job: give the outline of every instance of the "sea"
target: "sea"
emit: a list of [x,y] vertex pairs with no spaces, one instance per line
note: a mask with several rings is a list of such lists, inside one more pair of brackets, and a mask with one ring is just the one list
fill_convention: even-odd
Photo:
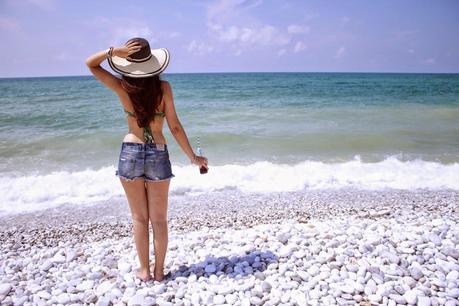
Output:
[[[266,193],[324,189],[353,188],[377,190],[390,189],[459,189],[459,74],[351,73],[191,73],[162,75],[172,86],[177,114],[195,151],[199,144],[209,163],[209,172],[201,175],[197,166],[192,165],[164,123],[164,133],[168,144],[174,177],[171,182],[170,193],[179,197],[228,190]],[[122,140],[127,131],[126,117],[117,96],[92,76],[0,78],[0,214],[5,215],[40,210],[65,204],[84,205],[124,197],[122,186],[115,174]]]

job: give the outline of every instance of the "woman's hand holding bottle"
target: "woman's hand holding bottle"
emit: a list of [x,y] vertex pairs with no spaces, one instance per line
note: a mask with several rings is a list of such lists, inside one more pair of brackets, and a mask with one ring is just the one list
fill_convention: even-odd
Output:
[[200,169],[200,173],[203,174],[207,173],[208,169],[208,160],[206,157],[202,156],[194,155],[194,157],[192,160],[193,163],[199,166]]

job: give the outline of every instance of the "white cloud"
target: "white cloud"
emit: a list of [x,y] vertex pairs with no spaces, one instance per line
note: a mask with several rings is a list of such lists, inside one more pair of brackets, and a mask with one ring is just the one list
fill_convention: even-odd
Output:
[[267,24],[258,20],[250,14],[250,10],[261,5],[264,2],[260,0],[220,0],[218,1],[212,1],[207,7],[207,26],[210,39],[214,39],[221,43],[229,44],[233,50],[244,50],[251,47],[282,46],[287,45],[290,41],[289,35],[273,25]]
[[304,18],[304,20],[309,20],[307,21],[320,17],[320,14],[316,13],[308,13],[310,14],[306,14]]
[[296,53],[302,52],[302,51],[306,50],[307,47],[305,43],[301,41],[299,41],[295,44],[293,52]]
[[256,7],[262,4],[263,2],[263,0],[241,0],[243,1],[239,1],[238,7],[243,8],[251,8]]
[[188,44],[187,49],[190,53],[201,54],[199,55],[210,53],[214,51],[214,47],[207,44],[203,42],[198,42],[195,40],[193,40]]
[[270,25],[252,26],[244,26],[230,25],[226,26],[221,24],[208,23],[208,27],[212,34],[220,41],[234,44],[238,44],[241,46],[255,46],[284,45],[288,44],[290,42],[290,38],[283,34],[275,27]]
[[400,30],[395,32],[395,37],[398,39],[404,40],[409,38],[413,36],[418,33],[418,31],[412,30]]
[[[14,41],[20,44],[24,42],[30,41],[31,38],[25,30],[21,24],[16,18],[8,17],[0,17],[0,32],[2,33],[4,40],[8,37]],[[2,51],[5,52],[7,48],[3,46]],[[14,50],[11,51],[14,53]]]
[[194,50],[198,48],[198,42],[197,44],[196,40],[191,41],[188,45],[187,48],[187,49],[189,52],[193,52]]
[[141,20],[136,20],[125,18],[107,18],[103,16],[99,16],[82,23],[101,35],[106,39],[112,43],[122,45],[129,39],[135,37],[143,37],[148,40],[151,44],[157,42],[157,38],[153,36],[153,32],[147,24]]
[[422,60],[423,63],[428,64],[432,64],[436,63],[436,58],[432,57],[428,58],[424,58],[426,59]]
[[310,32],[310,28],[307,26],[302,26],[294,24],[292,24],[288,26],[287,31],[288,33],[293,34],[308,33]]
[[258,6],[262,4],[263,0],[219,0],[217,1],[211,1],[207,8],[207,15],[208,19],[213,20],[218,20],[221,22],[226,22],[230,20],[234,20],[233,17],[243,15],[246,11]]
[[56,1],[54,0],[28,0],[25,2],[27,2],[43,10],[48,10],[46,11],[54,10],[56,7]]
[[225,29],[220,25],[217,25],[212,28],[215,29],[216,29],[216,33],[220,36],[217,37],[221,40],[229,42],[234,42],[232,41],[238,40],[239,36],[239,28],[235,26],[230,26]]
[[174,16],[178,19],[182,20],[184,17],[183,13],[179,11],[175,11],[177,12],[174,12]]
[[80,60],[80,57],[73,55],[69,54],[66,52],[62,52],[56,56],[56,60],[61,61],[69,61]]
[[46,11],[52,11],[56,9],[58,1],[56,0],[24,0],[20,1],[16,0],[2,0],[3,4],[5,4],[9,6],[13,6],[22,9],[26,9],[28,10],[36,8]]
[[342,47],[338,48],[335,54],[334,58],[338,59],[343,58],[341,57],[345,54],[346,50],[344,46],[340,46]]
[[148,26],[141,26],[129,25],[127,26],[119,26],[114,28],[113,30],[114,40],[117,41],[122,41],[124,42],[133,37],[143,37],[147,38],[150,42],[155,41],[151,37],[152,32]]
[[181,36],[181,33],[179,32],[174,31],[172,32],[171,32],[168,34],[169,38],[176,38]]
[[[296,53],[301,52],[307,49],[306,44],[301,41],[293,42],[292,40],[296,35],[310,33],[310,27],[304,24],[293,22],[286,27],[281,27],[262,21],[253,14],[253,8],[263,5],[263,1],[257,0],[218,0],[207,3],[207,23],[208,35],[207,40],[217,46],[224,44],[226,46],[221,50],[228,50],[237,54],[256,48],[272,48],[274,53],[280,56],[285,54],[289,49]],[[306,20],[317,18],[318,14],[310,14],[305,16]]]
[[20,29],[19,28],[19,24],[17,20],[13,18],[7,17],[0,17],[0,29],[8,31],[12,31]]

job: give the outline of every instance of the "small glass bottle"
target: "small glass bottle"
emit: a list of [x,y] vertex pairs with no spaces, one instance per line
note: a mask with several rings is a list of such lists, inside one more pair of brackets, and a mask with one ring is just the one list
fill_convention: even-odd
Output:
[[[208,170],[205,166],[201,166],[200,169],[200,173],[202,174],[206,174]],[[198,156],[202,156],[202,151],[200,147],[198,146],[197,150],[198,152]]]

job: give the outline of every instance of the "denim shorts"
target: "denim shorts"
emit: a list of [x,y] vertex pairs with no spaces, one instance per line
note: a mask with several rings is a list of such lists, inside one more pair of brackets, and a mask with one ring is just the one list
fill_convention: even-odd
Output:
[[160,181],[169,179],[175,176],[172,172],[168,149],[166,144],[145,143],[123,142],[121,148],[119,159],[118,168],[115,174],[116,176],[125,180],[143,179],[147,181]]

